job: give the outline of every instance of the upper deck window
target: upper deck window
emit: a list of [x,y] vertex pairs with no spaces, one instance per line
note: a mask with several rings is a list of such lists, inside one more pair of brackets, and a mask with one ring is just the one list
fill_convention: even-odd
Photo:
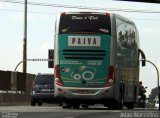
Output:
[[62,16],[61,14],[60,20],[59,33],[62,34],[69,34],[67,33],[74,34],[84,34],[82,33],[86,34],[88,33],[95,34],[93,33],[97,34],[95,33],[102,34],[111,34],[111,30],[110,17],[109,15],[93,14],[63,14]]

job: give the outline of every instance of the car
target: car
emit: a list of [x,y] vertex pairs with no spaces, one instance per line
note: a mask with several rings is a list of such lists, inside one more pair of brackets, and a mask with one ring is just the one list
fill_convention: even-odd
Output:
[[158,98],[155,102],[155,104],[154,108],[157,109],[159,108],[159,103]]
[[52,103],[56,102],[55,101],[54,94],[54,75],[52,74],[40,74],[36,75],[32,85],[31,100],[31,106],[35,106],[36,104],[37,102],[38,104],[38,106],[42,106],[43,102]]

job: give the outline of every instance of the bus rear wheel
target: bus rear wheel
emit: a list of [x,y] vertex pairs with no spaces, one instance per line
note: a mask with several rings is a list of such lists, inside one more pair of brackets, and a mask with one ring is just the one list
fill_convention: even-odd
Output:
[[73,104],[73,109],[79,109],[80,105],[79,104],[75,104],[74,106]]
[[62,108],[67,109],[67,108],[70,109],[71,108],[71,104],[64,102],[62,104]]
[[86,109],[90,106],[86,104],[82,104],[82,108]]
[[134,107],[134,103],[132,102],[129,102],[125,103],[125,106],[129,109],[133,109]]
[[[113,102],[113,103],[107,106],[109,109],[114,110],[119,110],[123,109],[123,103],[116,101]],[[105,106],[106,106],[106,105],[105,104]]]

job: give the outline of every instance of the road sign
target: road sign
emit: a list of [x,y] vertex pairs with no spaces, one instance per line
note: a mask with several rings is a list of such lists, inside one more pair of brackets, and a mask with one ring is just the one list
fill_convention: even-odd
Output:
[[54,54],[54,50],[53,49],[49,49],[48,52],[48,60],[49,58],[48,64],[48,68],[53,68],[54,62],[53,64]]

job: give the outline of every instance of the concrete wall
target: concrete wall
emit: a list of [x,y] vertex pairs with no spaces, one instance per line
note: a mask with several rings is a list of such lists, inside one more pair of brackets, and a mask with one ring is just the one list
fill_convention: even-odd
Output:
[[26,74],[18,72],[4,71],[0,71],[0,105],[12,105],[25,104],[29,104],[30,102],[30,95],[32,87],[32,83],[35,77],[35,75],[33,74],[28,74],[28,73]]
[[0,105],[29,105],[30,103],[30,98],[31,98],[29,94],[25,94],[13,93],[4,93],[0,94]]

